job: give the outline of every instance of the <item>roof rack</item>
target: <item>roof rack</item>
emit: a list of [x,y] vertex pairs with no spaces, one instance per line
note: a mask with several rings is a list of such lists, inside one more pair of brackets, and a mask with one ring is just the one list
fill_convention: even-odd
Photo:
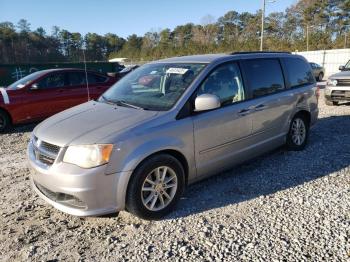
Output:
[[263,54],[265,53],[270,54],[271,52],[271,54],[275,53],[290,54],[291,54],[291,52],[285,51],[245,51],[243,52],[234,52],[230,53],[230,55],[245,54],[255,54],[259,53]]

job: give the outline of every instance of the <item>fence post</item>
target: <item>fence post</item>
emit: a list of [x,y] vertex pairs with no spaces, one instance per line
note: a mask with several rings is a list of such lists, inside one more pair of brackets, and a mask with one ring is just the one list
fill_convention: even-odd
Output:
[[325,67],[325,60],[326,54],[326,50],[323,50],[323,59],[322,66]]

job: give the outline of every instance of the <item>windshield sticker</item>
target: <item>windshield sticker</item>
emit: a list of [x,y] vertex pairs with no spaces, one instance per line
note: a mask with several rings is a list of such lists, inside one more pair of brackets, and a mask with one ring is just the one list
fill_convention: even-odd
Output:
[[168,74],[179,74],[183,75],[184,74],[189,70],[185,68],[170,68],[165,72]]

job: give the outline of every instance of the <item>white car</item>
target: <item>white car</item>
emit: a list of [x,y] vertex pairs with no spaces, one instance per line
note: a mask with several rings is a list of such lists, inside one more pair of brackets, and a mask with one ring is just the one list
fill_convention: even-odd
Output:
[[350,102],[350,59],[347,64],[344,66],[340,66],[339,69],[341,72],[335,74],[329,77],[326,87],[325,92],[325,101],[327,105],[338,105],[340,101],[341,102]]

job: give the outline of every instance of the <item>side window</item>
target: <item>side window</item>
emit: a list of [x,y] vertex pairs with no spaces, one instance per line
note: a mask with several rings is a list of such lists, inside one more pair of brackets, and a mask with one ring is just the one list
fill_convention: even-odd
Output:
[[281,91],[285,89],[284,79],[280,63],[278,59],[254,59],[250,60],[246,60],[243,62],[246,75],[249,82],[249,86],[251,91],[252,97],[254,98],[275,93],[276,92]]
[[238,65],[235,63],[228,63],[220,66],[213,71],[206,79],[201,85],[197,91],[197,96],[203,94],[212,94],[217,95],[220,99],[222,105],[231,104],[245,99],[244,95],[244,91],[242,79]]
[[286,58],[284,59],[287,71],[288,77],[290,82],[291,88],[296,87],[307,84],[311,84],[315,82],[315,80],[309,65],[306,62],[299,58]]
[[88,80],[89,84],[102,83],[107,81],[107,77],[102,76],[90,73],[88,73]]
[[85,74],[82,72],[69,72],[68,74],[69,84],[70,86],[85,85]]
[[40,89],[44,89],[57,88],[65,86],[65,74],[63,73],[53,73],[38,82],[38,86]]

